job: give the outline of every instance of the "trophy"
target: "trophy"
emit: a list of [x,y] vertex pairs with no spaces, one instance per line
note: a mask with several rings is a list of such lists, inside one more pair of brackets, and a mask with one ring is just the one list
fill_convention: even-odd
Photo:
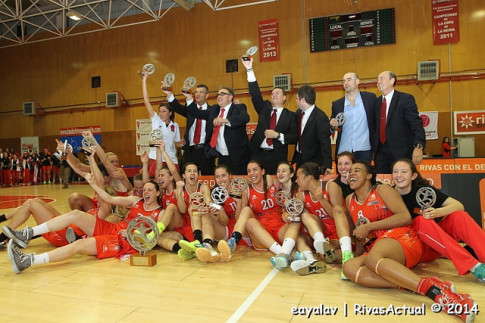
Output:
[[245,61],[250,61],[251,57],[258,51],[258,47],[256,46],[251,46],[246,52],[245,56],[242,56],[242,59]]
[[220,204],[222,204],[226,201],[229,196],[229,195],[226,189],[222,187],[218,186],[211,191],[211,196],[212,200],[216,203],[210,203],[210,206],[216,208],[218,211],[222,208]]
[[155,68],[153,64],[145,64],[140,72],[140,70],[138,70],[138,74],[141,76],[139,77],[143,77],[144,74],[149,75],[153,74],[155,72]]
[[150,147],[154,147],[157,146],[156,142],[162,140],[163,138],[163,134],[162,130],[157,128],[152,130],[149,135],[149,145]]
[[90,137],[83,137],[81,144],[82,145],[81,149],[84,153],[85,155],[89,156],[92,154],[91,149],[91,147],[96,146],[96,142],[94,138]]
[[164,81],[164,86],[162,86],[162,90],[167,91],[172,91],[172,87],[171,86],[173,83],[175,79],[175,75],[172,73],[167,73],[164,78],[163,83]]
[[200,215],[198,214],[202,212],[199,212],[200,209],[206,206],[205,198],[204,197],[203,193],[199,192],[195,192],[191,194],[190,195],[189,200],[190,206],[194,209],[193,214],[194,215]]
[[430,187],[422,187],[420,188],[419,188],[416,194],[416,200],[421,209],[422,210],[426,209],[434,205],[436,202],[437,197],[436,196],[436,192]]
[[145,266],[149,267],[154,266],[157,262],[157,255],[155,254],[147,255],[147,252],[157,245],[159,234],[158,226],[152,218],[139,214],[139,216],[130,221],[126,230],[127,236],[127,240],[134,249],[138,251],[138,254],[132,254],[130,257],[130,265],[135,266]]
[[73,150],[73,149],[72,145],[68,144],[68,142],[66,139],[63,145],[62,149],[60,149],[55,153],[54,154],[60,161],[62,157],[62,154],[67,154],[67,150],[68,151],[72,152]]
[[[364,215],[361,209],[359,212],[358,210],[358,218],[355,224],[356,227],[359,227],[358,226],[370,223],[370,220],[364,216]],[[370,233],[368,235],[364,240],[363,246],[366,247],[367,247],[373,243],[377,238],[376,234]]]
[[192,76],[190,76],[185,79],[183,87],[181,90],[184,93],[188,94],[192,93],[191,90],[192,87],[195,86],[196,82],[196,78]]
[[240,177],[235,177],[237,178],[232,179],[230,183],[231,190],[231,194],[238,198],[240,198],[242,193],[247,187],[247,182],[244,178]]
[[338,113],[335,117],[336,121],[337,119],[338,125],[340,127],[345,123],[346,119],[345,114],[342,112]]
[[291,216],[287,217],[293,222],[300,222],[301,220],[300,215],[303,211],[304,208],[304,204],[300,199],[296,198],[292,198],[288,200],[287,201],[285,206],[287,213]]
[[291,198],[291,197],[288,192],[282,191],[278,191],[278,192],[274,194],[275,200],[278,205],[282,207],[285,207],[288,202]]

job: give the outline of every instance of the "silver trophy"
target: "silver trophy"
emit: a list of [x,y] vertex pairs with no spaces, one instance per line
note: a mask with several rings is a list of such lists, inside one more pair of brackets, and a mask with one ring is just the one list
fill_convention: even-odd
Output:
[[361,210],[359,211],[358,212],[358,218],[355,224],[356,228],[357,227],[361,225],[370,223],[370,220],[364,216],[363,212]]
[[249,61],[254,54],[258,51],[258,47],[256,46],[252,46],[246,51],[245,56],[242,56],[242,59],[245,61]]
[[187,93],[188,94],[192,93],[191,88],[195,86],[196,82],[196,78],[192,76],[190,76],[185,79],[183,87],[181,90],[183,93]]
[[229,194],[225,188],[218,186],[216,186],[211,192],[211,196],[212,200],[216,203],[210,203],[210,206],[215,208],[219,210],[221,209],[221,204],[225,203],[225,202],[229,196]]
[[190,193],[189,201],[191,208],[192,206],[193,211],[193,215],[199,215],[199,213],[200,209],[206,206],[206,202],[203,193],[199,192],[195,192],[191,194]]
[[153,74],[155,72],[155,68],[153,64],[145,64],[142,69],[142,73],[143,72],[149,75]]
[[420,188],[419,188],[416,194],[416,201],[421,208],[421,210],[423,210],[433,206],[436,202],[437,196],[436,197],[436,192],[430,187],[422,187]]
[[338,125],[340,127],[345,123],[346,119],[345,114],[342,112],[338,113],[335,117],[336,121],[337,119]]
[[290,199],[291,199],[291,197],[289,193],[284,191],[279,191],[274,194],[275,200],[278,205],[282,207],[285,207]]
[[293,198],[288,200],[285,206],[287,213],[291,216],[287,217],[293,222],[300,222],[301,220],[300,215],[303,211],[304,207],[304,203],[299,199],[297,198]]
[[240,197],[242,193],[247,187],[248,185],[246,179],[245,179],[241,177],[235,177],[237,178],[233,178],[230,183],[231,190],[231,194],[232,194],[237,197]]
[[167,91],[172,91],[172,87],[170,86],[174,83],[175,77],[176,76],[172,73],[167,73],[164,77],[164,81],[163,79],[164,86],[162,86],[162,90]]
[[152,130],[149,135],[149,145],[150,147],[154,147],[157,146],[156,142],[162,140],[163,138],[163,134],[162,130],[157,128]]
[[82,141],[81,142],[82,147],[81,148],[85,155],[89,156],[92,154],[91,147],[96,146],[96,142],[94,138],[90,137],[83,137]]
[[146,253],[158,244],[159,232],[157,224],[151,217],[147,217],[139,214],[139,216],[130,221],[126,230],[126,239],[133,248],[138,251],[139,255],[132,255],[130,258],[130,265],[149,266],[153,266],[156,262],[156,254],[148,255]]

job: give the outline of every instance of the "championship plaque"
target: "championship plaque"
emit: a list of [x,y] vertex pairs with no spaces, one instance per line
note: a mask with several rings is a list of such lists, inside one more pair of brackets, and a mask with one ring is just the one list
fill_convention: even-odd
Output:
[[241,58],[245,61],[250,61],[251,57],[258,51],[258,47],[256,46],[251,46],[246,52],[246,54]]
[[167,91],[172,91],[172,87],[171,86],[173,83],[175,79],[175,75],[172,73],[167,73],[164,77],[163,84],[164,82],[164,86],[162,86],[162,90]]
[[156,142],[162,140],[163,138],[163,134],[162,130],[158,129],[154,129],[150,132],[149,137],[149,145],[150,147],[154,147],[157,146]]
[[191,88],[195,86],[196,82],[196,78],[192,76],[190,76],[185,79],[183,87],[181,90],[184,93],[188,94],[192,93]]
[[157,254],[146,254],[158,244],[159,232],[157,224],[152,218],[140,215],[132,220],[131,220],[126,230],[127,234],[127,240],[134,249],[138,251],[138,254],[132,254],[130,257],[130,265],[135,266],[145,266],[150,267],[157,264]]

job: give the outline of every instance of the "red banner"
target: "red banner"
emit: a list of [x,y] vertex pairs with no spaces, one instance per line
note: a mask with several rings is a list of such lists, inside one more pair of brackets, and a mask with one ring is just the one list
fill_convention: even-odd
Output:
[[433,44],[438,45],[452,43],[460,42],[459,21],[458,0],[432,0],[433,33]]
[[456,135],[479,134],[485,134],[485,110],[476,110],[474,111],[455,111],[453,123],[454,123],[454,132]]
[[259,40],[259,44],[260,62],[279,61],[279,34],[278,19],[271,19],[273,20],[262,21],[258,23]]

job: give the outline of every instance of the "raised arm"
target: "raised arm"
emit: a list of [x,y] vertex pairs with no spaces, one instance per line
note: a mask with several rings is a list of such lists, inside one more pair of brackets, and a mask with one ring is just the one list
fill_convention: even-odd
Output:
[[142,86],[143,98],[144,104],[150,118],[151,118],[154,116],[155,112],[149,98],[147,87],[147,83],[148,75],[146,72],[142,72],[141,74],[142,80]]
[[128,196],[124,197],[112,196],[107,193],[104,189],[97,185],[91,173],[87,173],[85,177],[86,180],[96,192],[101,199],[108,203],[115,205],[123,206],[128,208],[133,206],[140,198],[136,196]]

